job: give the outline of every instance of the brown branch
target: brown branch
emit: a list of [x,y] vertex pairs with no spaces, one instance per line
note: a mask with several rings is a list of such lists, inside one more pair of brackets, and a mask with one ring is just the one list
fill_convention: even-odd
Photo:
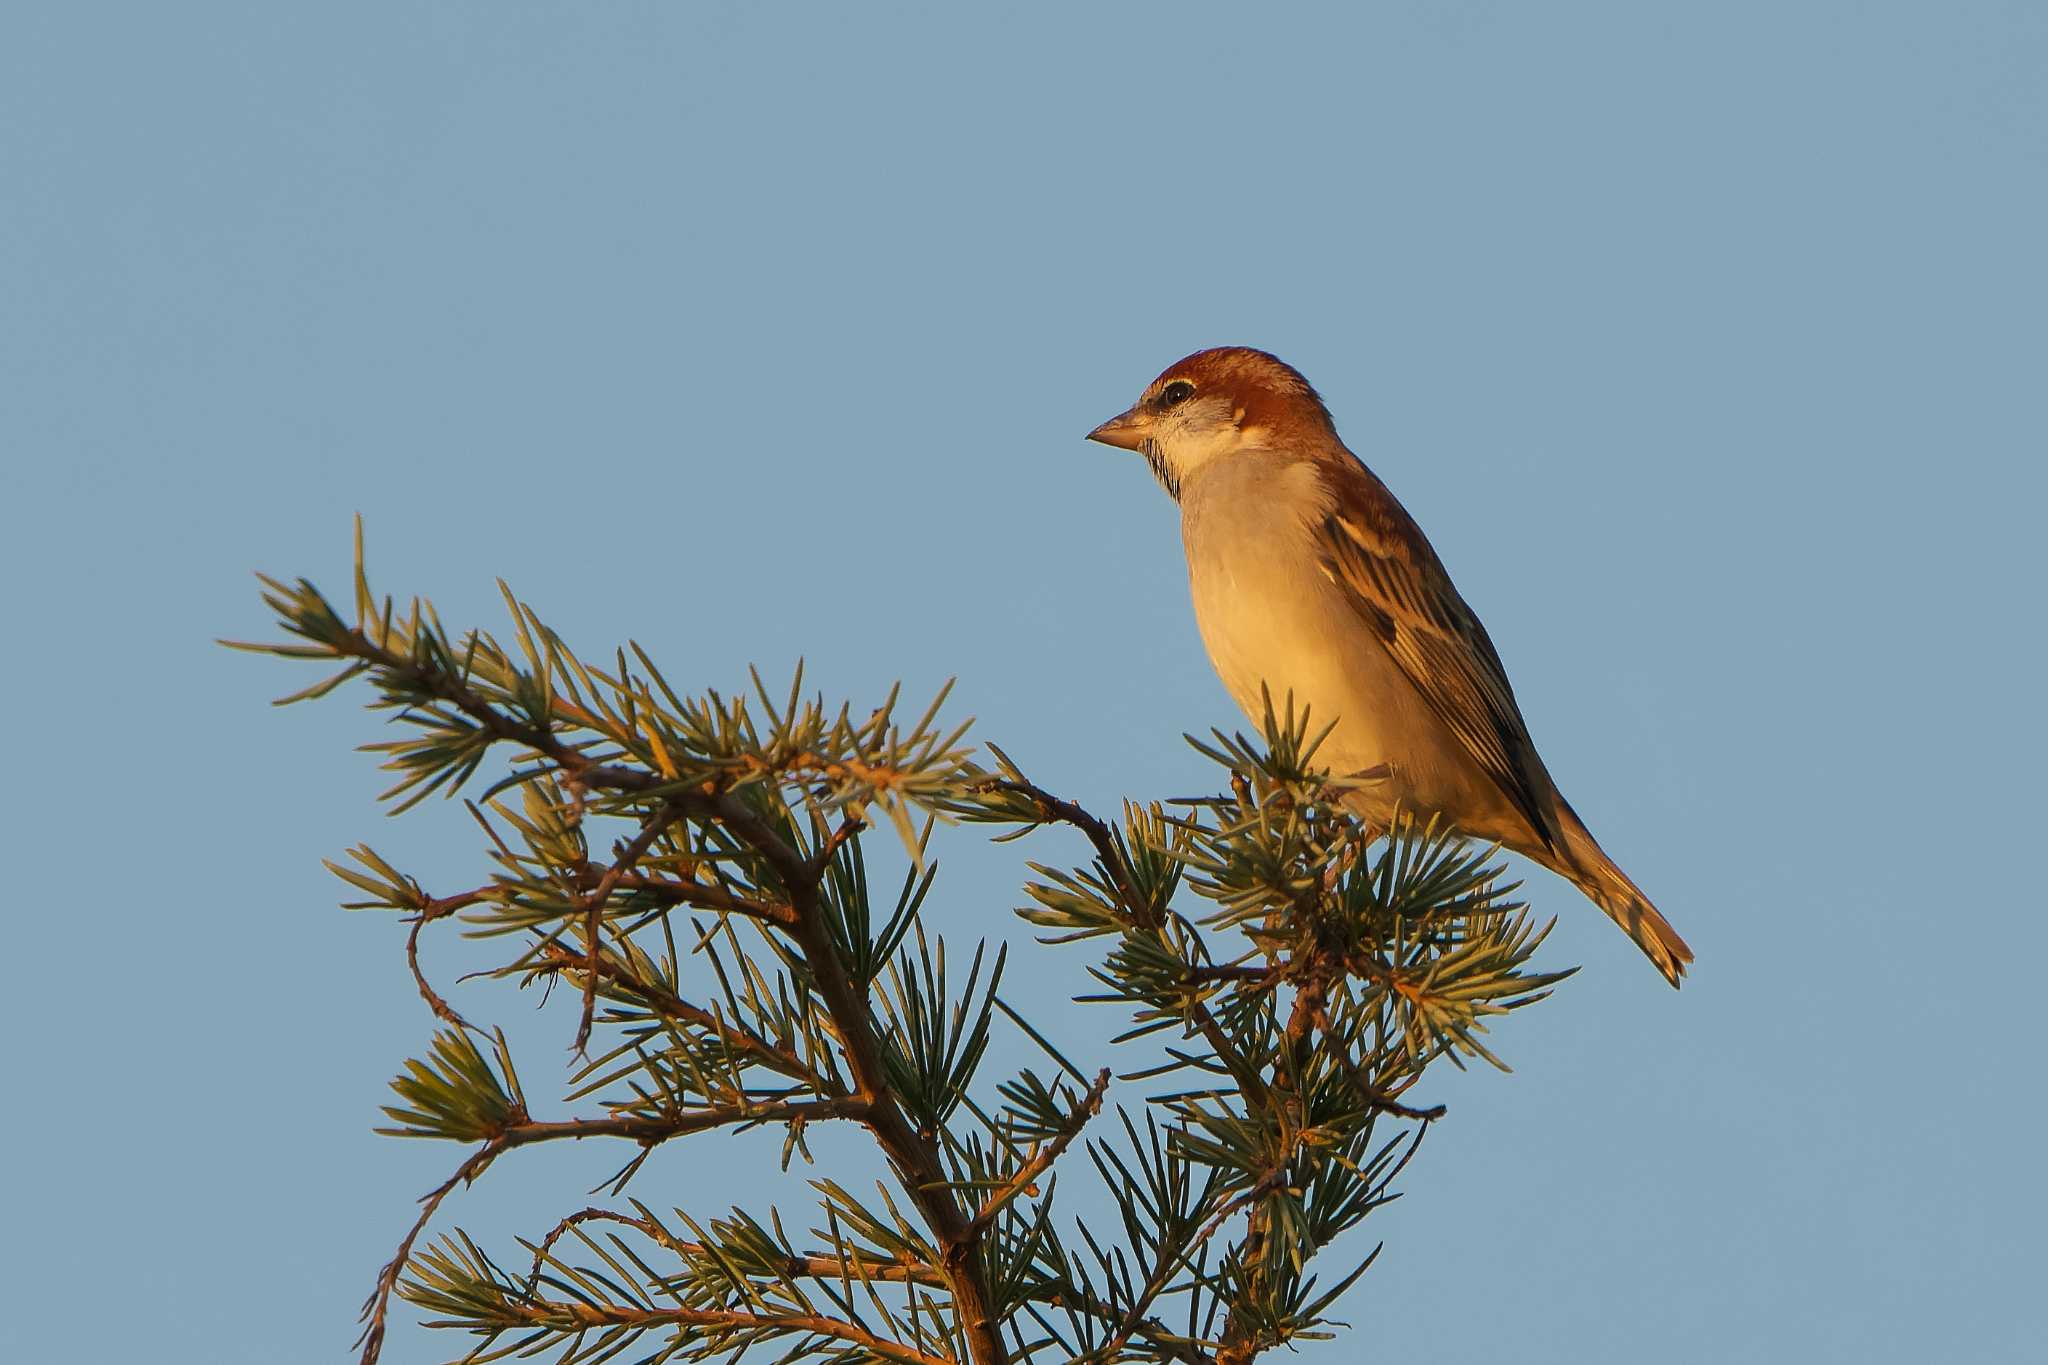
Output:
[[[597,762],[579,749],[556,738],[551,727],[518,722],[478,696],[460,677],[447,670],[419,665],[412,658],[373,642],[360,627],[347,630],[339,642],[328,646],[337,656],[354,658],[380,668],[427,694],[456,708],[497,739],[519,744],[575,776],[583,786],[630,792],[645,792],[672,785],[673,781],[644,770]],[[575,722],[612,739],[598,717],[558,696],[551,698],[551,710],[570,714]]]
[[[1157,937],[1162,937],[1163,920],[1134,882],[1123,850],[1109,825],[1076,803],[1050,794],[1027,780],[991,779],[976,785],[981,792],[1002,791],[1026,797],[1036,805],[1044,821],[1066,823],[1080,830],[1093,846],[1099,863],[1135,925]],[[1204,1004],[1198,1001],[1190,1003],[1187,1016],[1231,1073],[1250,1102],[1264,1104],[1267,1085],[1237,1048]]]
[[868,1105],[863,1121],[885,1153],[907,1194],[941,1245],[942,1272],[962,1331],[977,1365],[1007,1365],[1008,1356],[970,1222],[953,1193],[935,1142],[911,1124],[894,1097],[864,989],[855,988],[825,927],[817,888],[823,872],[743,802],[723,790],[684,797],[741,839],[771,867],[789,895],[795,919],[786,929],[801,951],[846,1060],[858,1098]]
[[[1107,1343],[1094,1354],[1108,1363],[1144,1328],[1152,1304],[1170,1281],[1174,1270],[1237,1213],[1251,1210],[1243,1251],[1247,1268],[1253,1271],[1269,1252],[1263,1205],[1268,1196],[1285,1186],[1287,1165],[1302,1136],[1286,1111],[1299,1103],[1284,1069],[1270,1083],[1239,1055],[1203,1003],[1196,1002],[1188,1016],[1237,1081],[1246,1103],[1281,1122],[1287,1152],[1251,1187],[1219,1208],[1184,1249],[1157,1267]],[[1320,1030],[1368,1106],[1421,1124],[1416,1137],[1445,1112],[1444,1107],[1414,1108],[1369,1082],[1338,1042],[1327,1009],[1328,989],[1348,964],[1330,954],[1319,952],[1262,966],[1239,964],[1196,966],[1188,973],[1191,986],[1238,982],[1254,990],[1269,990],[1286,981],[1296,988],[1284,1030],[1286,1066],[1297,1068],[1305,1062]],[[1029,799],[1043,822],[1070,823],[1088,838],[1104,876],[1134,925],[1158,937],[1163,920],[1135,885],[1123,847],[1109,825],[1073,802],[1056,797],[1025,780],[995,779],[980,784],[979,791],[1003,791]],[[1227,1317],[1215,1365],[1245,1365],[1268,1344],[1253,1338],[1235,1312]],[[1414,1153],[1412,1143],[1396,1170]]]
[[[859,1097],[870,1104],[865,1122],[889,1159],[905,1191],[941,1244],[942,1271],[962,1332],[977,1365],[1006,1365],[1008,1358],[989,1285],[981,1265],[978,1240],[950,1187],[934,1141],[911,1125],[893,1095],[864,993],[854,988],[825,929],[814,883],[790,888],[799,916],[791,931],[806,960],[843,1051]],[[803,867],[800,860],[784,864],[792,876]]]
[[586,895],[585,924],[587,963],[579,1025],[571,1051],[580,1054],[585,1052],[593,1024],[602,948],[601,930],[603,909],[622,877],[629,873],[655,842],[685,812],[672,800],[663,802],[646,819],[633,839],[618,849],[613,862],[596,884]]
[[[1162,1354],[1190,1365],[1212,1365],[1211,1358],[1156,1317],[1142,1317],[1130,1334],[1143,1339]],[[1076,1289],[1071,1295],[1063,1290],[1056,1290],[1042,1296],[1033,1295],[1034,1300],[1058,1308],[1085,1313],[1102,1321],[1122,1327],[1126,1321],[1126,1315],[1094,1296]],[[1146,1296],[1146,1307],[1157,1296],[1155,1292]],[[1099,1348],[1090,1355],[1102,1356]]]
[[858,813],[849,813],[832,832],[811,858],[811,866],[814,870],[815,875],[822,876],[841,847],[852,838],[869,827],[868,822]]
[[[518,722],[477,696],[462,679],[443,670],[426,668],[372,642],[360,629],[352,629],[335,651],[381,667],[458,709],[497,738],[522,745],[561,768],[584,787],[635,793],[658,792],[686,814],[709,818],[723,825],[769,865],[789,896],[794,922],[784,926],[803,954],[853,1075],[857,1099],[866,1105],[865,1122],[888,1157],[908,1195],[943,1246],[944,1275],[964,1335],[977,1365],[1007,1365],[1008,1358],[976,1243],[968,1237],[969,1222],[951,1190],[935,1143],[912,1127],[891,1094],[865,993],[854,988],[823,924],[817,891],[820,872],[753,809],[711,780],[688,785],[641,770],[598,761],[557,737],[550,726]],[[598,964],[594,940],[587,989],[594,989]],[[571,709],[557,698],[556,709]]]
[[[1215,1357],[1215,1365],[1246,1365],[1267,1347],[1276,1343],[1262,1340],[1249,1334],[1234,1311],[1226,1321],[1221,1346]],[[1381,1179],[1376,1191],[1384,1191],[1399,1177],[1414,1157],[1423,1138],[1429,1130],[1428,1123],[1415,1128],[1406,1149]]]
[[1105,870],[1116,884],[1120,896],[1135,919],[1145,928],[1159,928],[1158,918],[1147,900],[1130,880],[1122,850],[1109,826],[1077,803],[1052,795],[1029,781],[997,778],[977,784],[976,790],[982,792],[1002,791],[1025,797],[1038,807],[1042,823],[1061,822],[1077,828],[1088,838]]
[[1233,1322],[1227,1323],[1223,1343],[1215,1358],[1216,1365],[1248,1365],[1260,1352],[1263,1345],[1247,1334]]
[[[1109,826],[1080,805],[1054,796],[1026,780],[996,779],[981,784],[982,791],[1004,791],[1030,799],[1045,820],[1071,824],[1087,837],[1105,874],[1134,924],[1156,936],[1161,936],[1162,920],[1136,886],[1122,848]],[[1285,1158],[1250,1189],[1221,1208],[1187,1245],[1159,1265],[1113,1335],[1096,1354],[1110,1362],[1131,1338],[1143,1330],[1150,1307],[1172,1278],[1173,1271],[1238,1211],[1253,1207],[1254,1226],[1246,1241],[1252,1255],[1258,1254],[1257,1204],[1284,1183]],[[1271,1086],[1242,1056],[1203,1002],[1194,1002],[1188,1016],[1219,1059],[1228,1067],[1248,1105],[1269,1110],[1279,1101]],[[1196,967],[1191,984],[1237,980],[1267,988],[1279,978],[1276,969],[1241,966]],[[1233,1341],[1234,1326],[1226,1321],[1225,1342],[1216,1365],[1244,1365],[1254,1352]],[[1292,1041],[1301,1042],[1309,1020],[1298,1008],[1287,1029]],[[1311,988],[1311,1011],[1321,994]]]
[[[830,1253],[799,1253],[782,1260],[773,1267],[773,1273],[787,1279],[862,1280],[883,1283],[911,1283],[943,1289],[947,1281],[938,1270],[920,1261],[870,1259]],[[537,1287],[541,1270],[553,1246],[574,1227],[591,1221],[606,1221],[630,1227],[687,1262],[711,1253],[704,1244],[676,1238],[653,1219],[592,1207],[565,1216],[537,1245],[525,1286],[530,1295]],[[1142,1338],[1163,1354],[1191,1365],[1210,1365],[1210,1358],[1157,1319],[1147,1317],[1138,1322],[1132,1335]],[[1058,1289],[1032,1297],[1054,1308],[1072,1309],[1121,1326],[1126,1317],[1098,1298],[1077,1289]]]
[[[599,959],[597,974],[638,999],[655,1013],[715,1032],[728,1047],[750,1054],[758,1063],[789,1077],[819,1084],[820,1078],[801,1057],[736,1024],[732,1024],[653,983],[642,980],[614,962]],[[785,923],[792,914],[788,907],[753,901],[705,884],[625,872],[617,880],[613,890],[648,894],[665,901]],[[498,884],[428,901],[421,912],[420,923],[444,917],[469,906],[494,900],[505,888]],[[534,945],[548,960],[535,970],[590,970],[589,955],[574,953],[549,937]],[[413,973],[423,995],[440,1018],[468,1027],[426,982],[417,965],[416,946],[420,924],[416,922],[409,944]]]
[[542,1122],[530,1121],[509,1125],[493,1141],[505,1149],[553,1140],[618,1136],[650,1147],[676,1137],[720,1127],[763,1122],[806,1122],[822,1119],[865,1119],[869,1105],[855,1096],[806,1101],[766,1101],[707,1106],[654,1115],[616,1115],[606,1118],[576,1119]]
[[474,1181],[504,1150],[494,1141],[486,1144],[464,1161],[448,1179],[421,1199],[422,1210],[391,1259],[380,1271],[369,1299],[365,1302],[359,1319],[365,1324],[356,1344],[361,1347],[360,1365],[376,1365],[384,1338],[390,1298],[399,1276],[410,1257],[413,1245],[446,1196],[457,1184]]
[[803,855],[754,810],[729,792],[711,788],[680,791],[669,798],[729,829],[768,865],[790,898],[793,921],[784,927],[803,955],[852,1075],[856,1098],[867,1106],[862,1118],[889,1159],[905,1191],[943,1247],[941,1271],[973,1357],[981,1365],[1006,1365],[1007,1353],[969,1222],[951,1189],[935,1143],[911,1124],[894,1098],[864,991],[855,989],[824,926],[817,888],[824,869]]
[[[1192,968],[1191,974],[1196,983],[1223,982],[1247,982],[1262,990],[1291,979],[1299,984],[1286,1029],[1289,1040],[1299,1048],[1307,1042],[1307,1030],[1311,1025],[1321,1032],[1324,1041],[1365,1102],[1373,1108],[1400,1118],[1428,1122],[1443,1118],[1447,1111],[1444,1105],[1417,1108],[1401,1104],[1396,1095],[1372,1083],[1342,1045],[1327,1009],[1328,980],[1361,963],[1357,961],[1321,960],[1309,954],[1260,967],[1245,965],[1213,965]],[[1379,969],[1379,963],[1367,963],[1372,969]]]
[[657,1117],[626,1116],[546,1122],[525,1121],[507,1125],[469,1156],[448,1179],[421,1199],[422,1210],[389,1262],[381,1269],[360,1317],[366,1326],[357,1340],[362,1349],[359,1365],[376,1365],[384,1338],[390,1297],[419,1237],[448,1193],[459,1184],[472,1183],[502,1154],[514,1148],[552,1140],[608,1136],[632,1139],[646,1148],[692,1132],[746,1122],[861,1117],[866,1107],[856,1099],[842,1098],[817,1101],[718,1106]]
[[[574,1330],[617,1326],[651,1328],[668,1325],[775,1334],[807,1333],[853,1343],[874,1355],[906,1365],[957,1365],[950,1357],[929,1354],[847,1322],[813,1314],[765,1314],[731,1310],[683,1308],[643,1308],[530,1298],[524,1303],[506,1303],[504,1312],[526,1325]],[[470,1320],[431,1321],[428,1326],[474,1326]]]
[[[1268,1195],[1285,1186],[1285,1167],[1301,1137],[1298,1130],[1291,1130],[1286,1152],[1253,1186],[1223,1204],[1183,1247],[1161,1247],[1160,1261],[1110,1339],[1090,1355],[1110,1365],[1134,1334],[1156,1341],[1155,1321],[1146,1314],[1180,1267],[1189,1263],[1195,1254],[1235,1213],[1256,1205]],[[1230,1325],[1227,1321],[1224,1350],[1227,1354]],[[1222,1365],[1226,1355],[1219,1353],[1215,1358],[1216,1365]],[[1245,1355],[1236,1365],[1250,1359]]]
[[[1226,1319],[1220,1347],[1215,1357],[1215,1365],[1246,1365],[1269,1346],[1277,1343],[1256,1338],[1244,1325],[1239,1314],[1233,1309]],[[1220,1212],[1204,1232],[1204,1237],[1236,1210],[1284,1186],[1285,1166],[1291,1155],[1291,1149],[1259,1183]],[[1390,1187],[1412,1160],[1430,1127],[1426,1121],[1415,1128],[1405,1150],[1374,1188],[1375,1195]],[[1263,1213],[1255,1208],[1252,1217],[1252,1226],[1247,1236],[1245,1263],[1249,1266],[1266,1234],[1261,1222]],[[1319,1243],[1312,1249],[1319,1251],[1323,1245]]]
[[418,907],[408,934],[406,948],[408,965],[420,995],[437,1018],[466,1031],[473,1028],[429,983],[419,963],[418,948],[421,931],[428,924],[484,899],[483,889],[448,898],[430,898]]
[[[1299,1135],[1292,1135],[1279,1161],[1249,1190],[1218,1212],[1201,1234],[1205,1238],[1237,1211],[1250,1207],[1242,1261],[1247,1275],[1262,1274],[1267,1250],[1269,1216],[1261,1206],[1267,1196],[1285,1187],[1285,1170]],[[1247,1365],[1264,1346],[1245,1329],[1238,1309],[1234,1307],[1226,1316],[1215,1365]]]
[[1269,1192],[1265,1185],[1274,1175],[1270,1173],[1259,1184],[1225,1205],[1182,1247],[1161,1247],[1160,1262],[1109,1341],[1092,1353],[1107,1365],[1114,1365],[1117,1355],[1133,1335],[1146,1335],[1149,1309],[1171,1281],[1174,1273],[1191,1260],[1194,1254],[1235,1212]]
[[[855,1279],[918,1284],[941,1288],[946,1285],[941,1273],[923,1262],[900,1260],[883,1261],[815,1253],[790,1256],[776,1264],[774,1271],[787,1278]],[[677,1239],[651,1219],[592,1207],[564,1217],[537,1246],[526,1287],[530,1294],[537,1286],[542,1266],[553,1245],[573,1227],[592,1221],[607,1221],[629,1226],[686,1261],[702,1258],[709,1252],[705,1244]]]
[[650,877],[642,873],[633,872],[620,876],[615,889],[647,895],[663,903],[740,915],[785,927],[793,918],[794,913],[789,906],[743,897],[709,884],[673,878]]
[[[848,1280],[864,1278],[884,1282],[914,1283],[937,1288],[946,1288],[946,1280],[941,1272],[921,1262],[898,1261],[876,1261],[818,1253],[795,1256],[782,1263],[779,1269],[791,1277]],[[699,1243],[681,1243],[684,1248],[701,1253],[704,1249]]]
[[1447,1108],[1442,1104],[1421,1108],[1411,1107],[1400,1102],[1396,1096],[1373,1084],[1337,1035],[1326,1009],[1318,1005],[1315,1012],[1315,1023],[1322,1033],[1324,1042],[1361,1096],[1370,1107],[1400,1118],[1430,1123],[1445,1116]]
[[1215,982],[1248,982],[1262,987],[1275,983],[1284,977],[1284,963],[1272,966],[1232,965],[1199,965],[1190,969],[1191,984],[1207,984]]
[[[685,1000],[660,985],[641,979],[607,958],[599,963],[599,973],[619,990],[638,998],[649,1010],[668,1018],[711,1031],[730,1049],[747,1054],[755,1062],[782,1075],[825,1089],[831,1088],[802,1057],[737,1024],[729,1022],[713,1012]],[[587,958],[550,939],[535,944],[548,960],[535,966],[534,971],[588,971]]]
[[987,1196],[968,1226],[968,1236],[978,1240],[996,1220],[1007,1205],[1030,1188],[1053,1165],[1092,1118],[1099,1113],[1111,1076],[1110,1070],[1105,1068],[1100,1071],[1069,1118],[1068,1126],[1048,1141],[1007,1180]]

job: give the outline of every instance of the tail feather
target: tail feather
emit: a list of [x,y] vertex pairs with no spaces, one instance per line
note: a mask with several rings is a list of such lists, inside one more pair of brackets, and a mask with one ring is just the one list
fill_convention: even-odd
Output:
[[1560,801],[1561,823],[1565,837],[1564,859],[1551,865],[1572,882],[1627,933],[1673,987],[1678,987],[1695,955],[1684,940],[1643,893],[1604,852],[1569,807]]

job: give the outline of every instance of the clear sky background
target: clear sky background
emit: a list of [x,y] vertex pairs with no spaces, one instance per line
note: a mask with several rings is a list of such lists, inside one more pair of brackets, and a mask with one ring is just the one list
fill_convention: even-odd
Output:
[[[1118,5],[11,3],[0,9],[0,577],[7,618],[5,839],[14,972],[0,1003],[6,1098],[0,1356],[15,1362],[341,1360],[372,1275],[456,1150],[371,1136],[386,1079],[430,1034],[391,919],[342,913],[319,860],[366,836],[441,889],[473,883],[481,863],[456,807],[392,824],[373,808],[375,722],[346,702],[268,710],[308,675],[209,643],[264,633],[252,570],[345,585],[350,514],[364,513],[379,587],[432,595],[451,624],[502,624],[497,574],[593,655],[634,635],[682,682],[731,687],[751,661],[861,702],[958,675],[957,707],[1049,784],[1104,806],[1208,785],[1181,732],[1238,722],[1194,634],[1173,509],[1136,460],[1080,440],[1181,353],[1220,342],[1274,349],[1321,387],[1345,435],[1416,513],[1496,639],[1548,763],[1590,824],[1698,949],[1695,979],[1677,995],[1563,883],[1531,871],[1533,903],[1560,919],[1545,960],[1586,970],[1495,1037],[1517,1070],[1438,1082],[1451,1113],[1364,1237],[1389,1247],[1345,1307],[1359,1332],[1302,1360],[2014,1361],[2036,1354],[2043,1247],[2041,530],[2048,437],[2048,11],[2033,3]],[[1065,835],[991,849],[968,830],[942,842],[938,925],[1017,944],[1012,990],[1084,1049],[1114,1021],[1069,1005],[1085,954],[1036,949],[1012,915],[1024,857],[1079,858]],[[623,1155],[588,1146],[520,1155],[443,1212],[503,1249],[573,1206]],[[661,1205],[804,1204],[762,1146],[715,1138],[652,1163],[636,1193]],[[468,1003],[514,1024],[536,1096],[553,1095],[572,1019],[484,992]],[[463,1342],[402,1325],[387,1359],[443,1359]],[[451,937],[428,960],[445,977],[485,960]]]

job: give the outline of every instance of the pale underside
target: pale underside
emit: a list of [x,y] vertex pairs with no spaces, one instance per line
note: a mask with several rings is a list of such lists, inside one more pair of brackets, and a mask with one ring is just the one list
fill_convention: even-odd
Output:
[[[1255,726],[1262,721],[1268,689],[1277,708],[1292,694],[1296,707],[1308,706],[1312,732],[1335,722],[1316,759],[1339,775],[1372,774],[1350,800],[1367,819],[1384,825],[1398,811],[1423,816],[1454,811],[1461,831],[1531,853],[1542,843],[1529,818],[1451,729],[1361,618],[1358,596],[1328,570],[1320,534],[1333,505],[1313,466],[1258,450],[1241,450],[1235,457],[1206,463],[1186,480],[1180,497],[1193,607],[1205,645],[1224,685]],[[1539,762],[1532,777],[1544,806],[1556,799]]]

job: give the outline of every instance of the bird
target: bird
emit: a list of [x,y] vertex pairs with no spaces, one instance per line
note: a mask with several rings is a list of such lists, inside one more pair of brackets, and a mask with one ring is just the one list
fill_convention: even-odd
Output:
[[1371,825],[1386,830],[1400,817],[1437,817],[1467,836],[1497,843],[1567,878],[1626,932],[1671,985],[1678,987],[1694,954],[1681,936],[1599,844],[1559,791],[1532,741],[1497,649],[1415,520],[1374,472],[1345,445],[1322,398],[1299,371],[1266,351],[1236,346],[1198,350],[1160,372],[1130,408],[1096,427],[1087,439],[1140,454],[1179,509],[1192,601],[1200,636],[1225,689],[1256,725],[1276,698],[1292,696],[1326,732],[1316,759],[1347,779],[1346,804]]

